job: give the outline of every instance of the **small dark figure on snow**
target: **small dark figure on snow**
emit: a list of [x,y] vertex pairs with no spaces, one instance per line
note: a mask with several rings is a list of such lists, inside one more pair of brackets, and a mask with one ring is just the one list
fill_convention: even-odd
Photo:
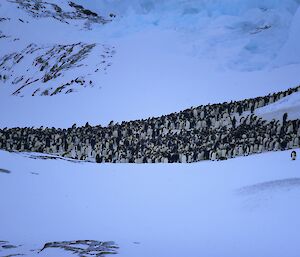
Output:
[[287,113],[284,113],[283,118],[283,125],[285,125],[287,121],[288,115]]
[[239,114],[240,117],[243,112],[241,105],[239,105],[237,109],[237,111]]
[[236,120],[235,115],[232,120],[232,125],[235,130],[236,127]]
[[96,162],[97,163],[101,163],[102,161],[99,154],[97,154],[95,158]]
[[291,154],[291,158],[292,160],[296,160],[296,151],[292,151]]

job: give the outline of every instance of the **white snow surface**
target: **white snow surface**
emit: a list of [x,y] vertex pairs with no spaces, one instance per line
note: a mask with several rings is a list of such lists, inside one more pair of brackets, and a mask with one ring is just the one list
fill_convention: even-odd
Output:
[[[68,72],[60,82],[71,79],[75,76],[85,76],[93,80],[94,87],[87,87],[75,93],[31,97],[31,90],[23,97],[11,96],[15,89],[11,82],[0,83],[0,127],[31,126],[70,127],[74,123],[82,125],[88,122],[92,125],[106,124],[111,120],[119,121],[139,119],[166,114],[202,104],[222,102],[266,95],[298,85],[300,64],[299,43],[299,0],[209,0],[187,1],[163,0],[73,0],[105,17],[112,12],[118,16],[106,25],[92,24],[90,29],[85,29],[83,20],[68,20],[69,24],[50,18],[35,18],[6,0],[0,0],[0,16],[11,20],[0,21],[0,32],[9,38],[0,38],[0,57],[10,53],[22,51],[31,43],[44,47],[80,43],[112,46],[115,50],[108,72],[89,74],[99,62],[96,51],[81,62],[82,66]],[[299,240],[300,236],[300,187],[299,160],[290,162],[289,151],[263,154],[233,159],[222,162],[203,162],[186,165],[172,164],[133,165],[127,164],[99,164],[58,160],[45,160],[28,158],[39,154],[19,154],[0,151],[0,239],[22,247],[6,250],[5,254],[24,253],[30,256],[72,256],[64,251],[47,250],[38,254],[30,249],[40,249],[45,242],[85,239],[108,241],[113,240],[120,246],[119,257],[195,257],[266,257],[298,257],[300,250]],[[288,112],[291,119],[300,117],[300,94],[296,93],[274,104],[258,109],[255,113],[267,119],[281,118],[284,112]],[[28,75],[26,64],[13,70],[15,76]],[[66,0],[46,0],[69,10]],[[32,62],[33,56],[28,56],[26,62]],[[36,76],[40,75],[33,69],[29,69]],[[11,173],[1,172],[3,168]]]
[[273,120],[271,119],[279,120],[281,121],[284,114],[285,113],[289,114],[288,115],[288,119],[291,120],[299,119],[300,117],[300,93],[298,92],[296,93],[291,95],[284,98],[273,104],[260,108],[256,109],[255,112],[256,115],[262,117],[267,120]]
[[72,256],[65,252],[56,250],[45,250],[39,254],[29,251],[33,249],[41,249],[45,242],[84,239],[115,241],[120,247],[118,257],[150,256],[163,257],[199,256],[222,257],[253,257],[278,256],[297,257],[300,250],[299,240],[300,234],[300,183],[299,160],[290,161],[290,151],[263,154],[233,159],[223,162],[212,162],[208,161],[187,165],[174,164],[140,165],[97,164],[80,162],[75,163],[64,160],[44,160],[27,158],[38,154],[19,154],[0,151],[0,168],[10,170],[9,174],[0,172],[1,211],[0,216],[0,239],[8,241],[13,244],[23,244],[18,248],[0,252],[0,254],[26,253],[30,256]]
[[292,23],[290,29],[289,33],[288,38],[280,52],[276,58],[275,63],[275,65],[279,66],[283,64],[290,64],[297,63],[299,62],[300,50],[300,39],[299,35],[300,19],[300,10],[299,7],[295,15]]

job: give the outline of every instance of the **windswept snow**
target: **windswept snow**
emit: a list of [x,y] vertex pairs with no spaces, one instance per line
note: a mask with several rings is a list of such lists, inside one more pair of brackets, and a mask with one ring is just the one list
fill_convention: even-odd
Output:
[[[171,257],[187,256],[236,257],[251,257],[280,256],[297,257],[300,250],[299,242],[300,230],[299,212],[300,190],[299,161],[290,161],[290,151],[263,154],[229,160],[225,162],[204,162],[187,165],[112,165],[108,164],[102,165],[82,162],[76,163],[63,160],[52,160],[32,159],[25,155],[0,151],[0,168],[11,171],[11,173],[0,173],[1,212],[0,217],[0,239],[22,247],[10,249],[9,253],[24,253],[35,256],[70,256],[67,252],[46,250],[38,254],[29,249],[41,249],[46,242],[90,239],[102,241],[115,241],[119,247],[117,256],[124,257],[140,256]],[[0,255],[9,251],[1,249]]]

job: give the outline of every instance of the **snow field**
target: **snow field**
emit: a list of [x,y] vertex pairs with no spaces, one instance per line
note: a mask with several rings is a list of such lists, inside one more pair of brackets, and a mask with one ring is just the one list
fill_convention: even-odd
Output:
[[[10,174],[0,173],[0,192],[3,197],[1,204],[0,239],[25,244],[18,250],[24,252],[42,247],[45,242],[66,240],[89,239],[108,241],[113,240],[120,246],[119,256],[192,256],[272,256],[283,256],[296,257],[299,251],[299,203],[300,190],[299,161],[290,161],[290,151],[263,154],[229,160],[224,162],[204,162],[188,165],[100,165],[88,163],[75,163],[62,160],[34,160],[25,155],[0,151],[1,168],[9,170]],[[52,250],[43,252],[40,256],[50,256]],[[58,253],[53,250],[54,256]]]

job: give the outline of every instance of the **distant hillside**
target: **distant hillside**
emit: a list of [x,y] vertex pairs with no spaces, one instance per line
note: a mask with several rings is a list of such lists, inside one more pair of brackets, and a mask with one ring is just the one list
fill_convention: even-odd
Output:
[[[78,36],[70,43],[67,36],[65,41],[60,38],[56,38],[55,31],[60,31],[64,34],[65,25],[73,27],[77,30],[87,31],[92,30],[94,26],[103,26],[112,21],[113,15],[104,17],[71,1],[56,1],[18,0],[14,1],[10,0],[4,0],[0,8],[0,36],[1,44],[8,46],[1,51],[3,55],[0,59],[0,84],[10,88],[10,93],[15,96],[51,96],[63,93],[70,93],[78,91],[86,87],[93,87],[95,78],[101,77],[106,73],[108,68],[112,65],[111,60],[115,52],[114,47],[97,42],[93,43],[82,42],[82,38]],[[35,34],[40,26],[43,31],[43,26],[51,27],[51,31],[38,35],[38,38],[42,37],[45,41],[55,39],[58,43],[43,43],[35,39]],[[28,31],[25,35],[21,31]]]

